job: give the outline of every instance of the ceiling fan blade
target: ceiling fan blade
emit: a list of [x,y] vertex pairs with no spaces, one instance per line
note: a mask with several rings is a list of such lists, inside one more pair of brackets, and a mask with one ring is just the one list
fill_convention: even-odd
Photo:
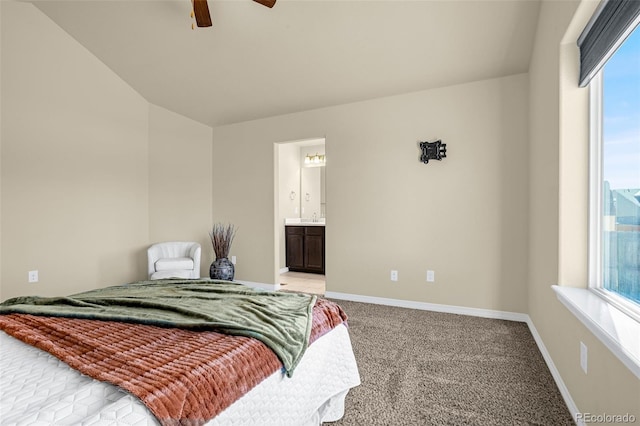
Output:
[[193,9],[196,21],[198,27],[208,27],[212,26],[212,22],[207,2],[207,0],[192,0],[193,5]]
[[277,0],[254,0],[254,1],[263,5],[269,8],[271,8],[275,5],[276,1]]

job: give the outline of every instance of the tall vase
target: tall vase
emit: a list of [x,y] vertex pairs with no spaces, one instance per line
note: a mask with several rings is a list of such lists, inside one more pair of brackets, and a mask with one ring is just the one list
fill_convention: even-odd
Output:
[[210,278],[213,279],[225,280],[232,281],[234,278],[235,269],[233,263],[229,259],[225,257],[226,258],[218,258],[211,264],[210,269]]

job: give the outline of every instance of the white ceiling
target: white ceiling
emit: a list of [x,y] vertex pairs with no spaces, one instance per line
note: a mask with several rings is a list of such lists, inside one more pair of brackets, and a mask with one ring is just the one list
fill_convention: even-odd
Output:
[[272,10],[250,0],[208,0],[214,27],[191,30],[190,0],[106,0],[40,0],[33,3],[95,55],[150,102],[212,126],[232,123],[518,73],[527,72],[537,23],[539,0],[517,0],[487,1],[483,0],[407,1],[279,0]]

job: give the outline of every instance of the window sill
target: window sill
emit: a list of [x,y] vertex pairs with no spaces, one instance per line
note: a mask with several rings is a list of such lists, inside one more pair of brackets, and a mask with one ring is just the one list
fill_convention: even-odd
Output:
[[553,285],[552,287],[560,301],[601,341],[611,350],[618,359],[633,372],[636,377],[640,379],[640,323],[605,301],[588,289],[568,287]]

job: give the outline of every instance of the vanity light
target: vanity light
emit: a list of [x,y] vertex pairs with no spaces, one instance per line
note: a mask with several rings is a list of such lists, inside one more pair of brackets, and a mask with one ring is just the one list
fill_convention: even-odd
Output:
[[312,156],[308,154],[305,156],[304,163],[306,165],[321,166],[326,164],[326,159],[325,155],[321,155],[317,153],[316,154]]

